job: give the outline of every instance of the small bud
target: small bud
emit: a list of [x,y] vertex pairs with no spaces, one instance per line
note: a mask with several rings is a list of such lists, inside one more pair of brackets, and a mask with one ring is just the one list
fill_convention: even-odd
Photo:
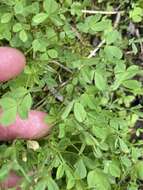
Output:
[[27,148],[30,149],[31,149],[35,151],[39,149],[40,147],[38,142],[37,141],[29,140],[27,142]]

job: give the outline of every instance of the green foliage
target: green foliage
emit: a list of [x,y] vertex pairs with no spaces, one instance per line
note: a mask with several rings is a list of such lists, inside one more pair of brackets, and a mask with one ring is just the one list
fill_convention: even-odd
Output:
[[16,89],[15,89],[10,92],[9,92],[0,100],[0,104],[2,108],[3,112],[2,114],[1,121],[0,119],[1,124],[6,125],[6,126],[15,122],[15,120],[17,112],[18,112],[21,117],[21,118],[25,119],[28,118],[28,113],[31,108],[32,104],[32,99],[30,94],[25,88],[21,87],[20,87]]
[[105,76],[102,75],[102,72],[95,71],[95,84],[98,89],[102,91],[106,90],[107,88],[107,82]]
[[87,177],[89,188],[96,188],[98,190],[102,190],[100,189],[106,190],[110,190],[111,188],[111,187],[108,180],[107,176],[101,171],[99,169],[95,169],[95,170],[89,172]]
[[132,10],[130,12],[130,17],[133,21],[137,23],[142,21],[143,11],[143,9],[141,7],[134,5]]
[[[65,189],[78,190],[94,189],[99,190],[127,190],[125,189],[135,190],[139,189],[143,178],[142,147],[142,141],[136,141],[131,139],[135,124],[138,119],[142,120],[142,103],[135,105],[136,99],[142,97],[143,93],[142,82],[143,73],[140,64],[136,63],[138,56],[142,56],[140,50],[141,48],[142,38],[133,34],[130,37],[126,36],[130,21],[141,33],[142,29],[135,23],[141,23],[142,19],[142,3],[140,0],[132,3],[127,0],[116,2],[113,0],[108,1],[103,0],[99,0],[95,2],[86,0],[81,1],[63,0],[39,0],[35,1],[31,0],[0,0],[0,39],[1,45],[8,45],[19,49],[24,52],[27,59],[27,65],[23,73],[16,78],[6,83],[0,84],[0,106],[3,110],[0,121],[5,127],[15,121],[16,114],[18,113],[22,119],[26,119],[30,109],[35,109],[42,110],[48,113],[46,122],[52,124],[53,128],[49,136],[39,140],[39,148],[36,150],[30,148],[28,142],[21,140],[17,140],[7,143],[1,143],[0,148],[0,180],[3,180],[7,175],[9,170],[13,169],[23,176],[22,189],[44,190],[47,188],[51,190]],[[111,11],[121,9],[123,12],[116,28],[114,26],[116,15],[104,14],[86,14],[81,11],[86,10],[100,10]],[[89,54],[94,48],[90,42],[91,37],[100,42],[104,42],[102,46],[96,52],[95,57],[88,58]],[[136,134],[140,135],[142,129],[138,129]]]
[[86,116],[86,112],[82,104],[76,102],[74,105],[74,112],[75,118],[78,120],[76,121],[83,122],[85,120]]

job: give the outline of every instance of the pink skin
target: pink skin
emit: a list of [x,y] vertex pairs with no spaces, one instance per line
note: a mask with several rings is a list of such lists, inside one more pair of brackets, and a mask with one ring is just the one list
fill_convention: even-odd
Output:
[[18,185],[20,182],[22,177],[18,176],[14,171],[11,171],[6,179],[1,183],[0,184],[0,189],[5,190],[9,189],[7,188],[12,188],[17,187],[16,190],[21,190],[20,186],[19,188]]
[[26,59],[23,53],[18,50],[14,48],[8,47],[0,47],[0,82],[4,82],[9,80],[15,77],[20,74],[23,70],[25,66],[26,62]]
[[47,135],[49,133],[50,127],[46,124],[44,120],[46,115],[46,113],[39,111],[37,111],[31,110],[29,114],[29,115],[28,119],[24,120],[23,120],[17,115],[15,123],[10,125],[6,127],[0,125],[0,141],[5,141],[17,139],[38,139],[42,137]]

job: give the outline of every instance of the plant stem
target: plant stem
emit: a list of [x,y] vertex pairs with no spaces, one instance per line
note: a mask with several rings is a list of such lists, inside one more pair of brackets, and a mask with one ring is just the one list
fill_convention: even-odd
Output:
[[82,13],[93,14],[100,14],[111,15],[121,13],[123,13],[123,11],[104,11],[90,10],[82,10]]

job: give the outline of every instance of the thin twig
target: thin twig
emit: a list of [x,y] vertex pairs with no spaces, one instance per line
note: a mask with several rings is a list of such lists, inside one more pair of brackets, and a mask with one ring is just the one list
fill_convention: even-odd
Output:
[[73,73],[70,69],[58,62],[54,60],[50,61],[50,62],[55,64],[62,68],[63,69],[68,72]]
[[100,14],[111,15],[121,13],[123,13],[123,11],[104,11],[90,10],[82,10],[82,13],[91,14]]
[[114,28],[118,28],[117,27],[120,21],[121,17],[121,13],[119,11],[118,14],[117,13],[116,18],[114,24]]
[[[140,34],[139,29],[136,29],[136,32],[135,32],[138,39],[140,39]],[[141,41],[139,41],[140,44],[141,54],[143,54],[143,45]]]
[[133,54],[133,51],[129,51],[125,52],[126,55],[130,55]]
[[58,76],[60,84],[61,82],[62,84],[62,79],[60,74]]
[[83,40],[80,34],[75,27],[71,26],[72,30],[75,34],[78,39],[79,39],[82,44],[84,44],[83,41]]
[[[95,56],[97,51],[101,48],[106,41],[105,40],[105,39],[101,41],[93,51],[91,51],[88,57],[89,58],[91,58]],[[119,12],[117,12],[116,18],[114,23],[114,27],[115,29],[118,25],[120,21],[121,17],[121,13]]]
[[56,88],[48,88],[49,91],[58,101],[63,102],[64,101],[64,97],[60,94]]
[[59,89],[62,88],[69,83],[69,80],[70,82],[73,78],[74,77],[70,77],[67,81],[63,82],[59,87]]
[[90,58],[96,55],[96,52],[101,48],[99,47],[103,47],[102,46],[105,42],[105,40],[101,41],[93,51],[91,51],[90,55],[87,57]]

